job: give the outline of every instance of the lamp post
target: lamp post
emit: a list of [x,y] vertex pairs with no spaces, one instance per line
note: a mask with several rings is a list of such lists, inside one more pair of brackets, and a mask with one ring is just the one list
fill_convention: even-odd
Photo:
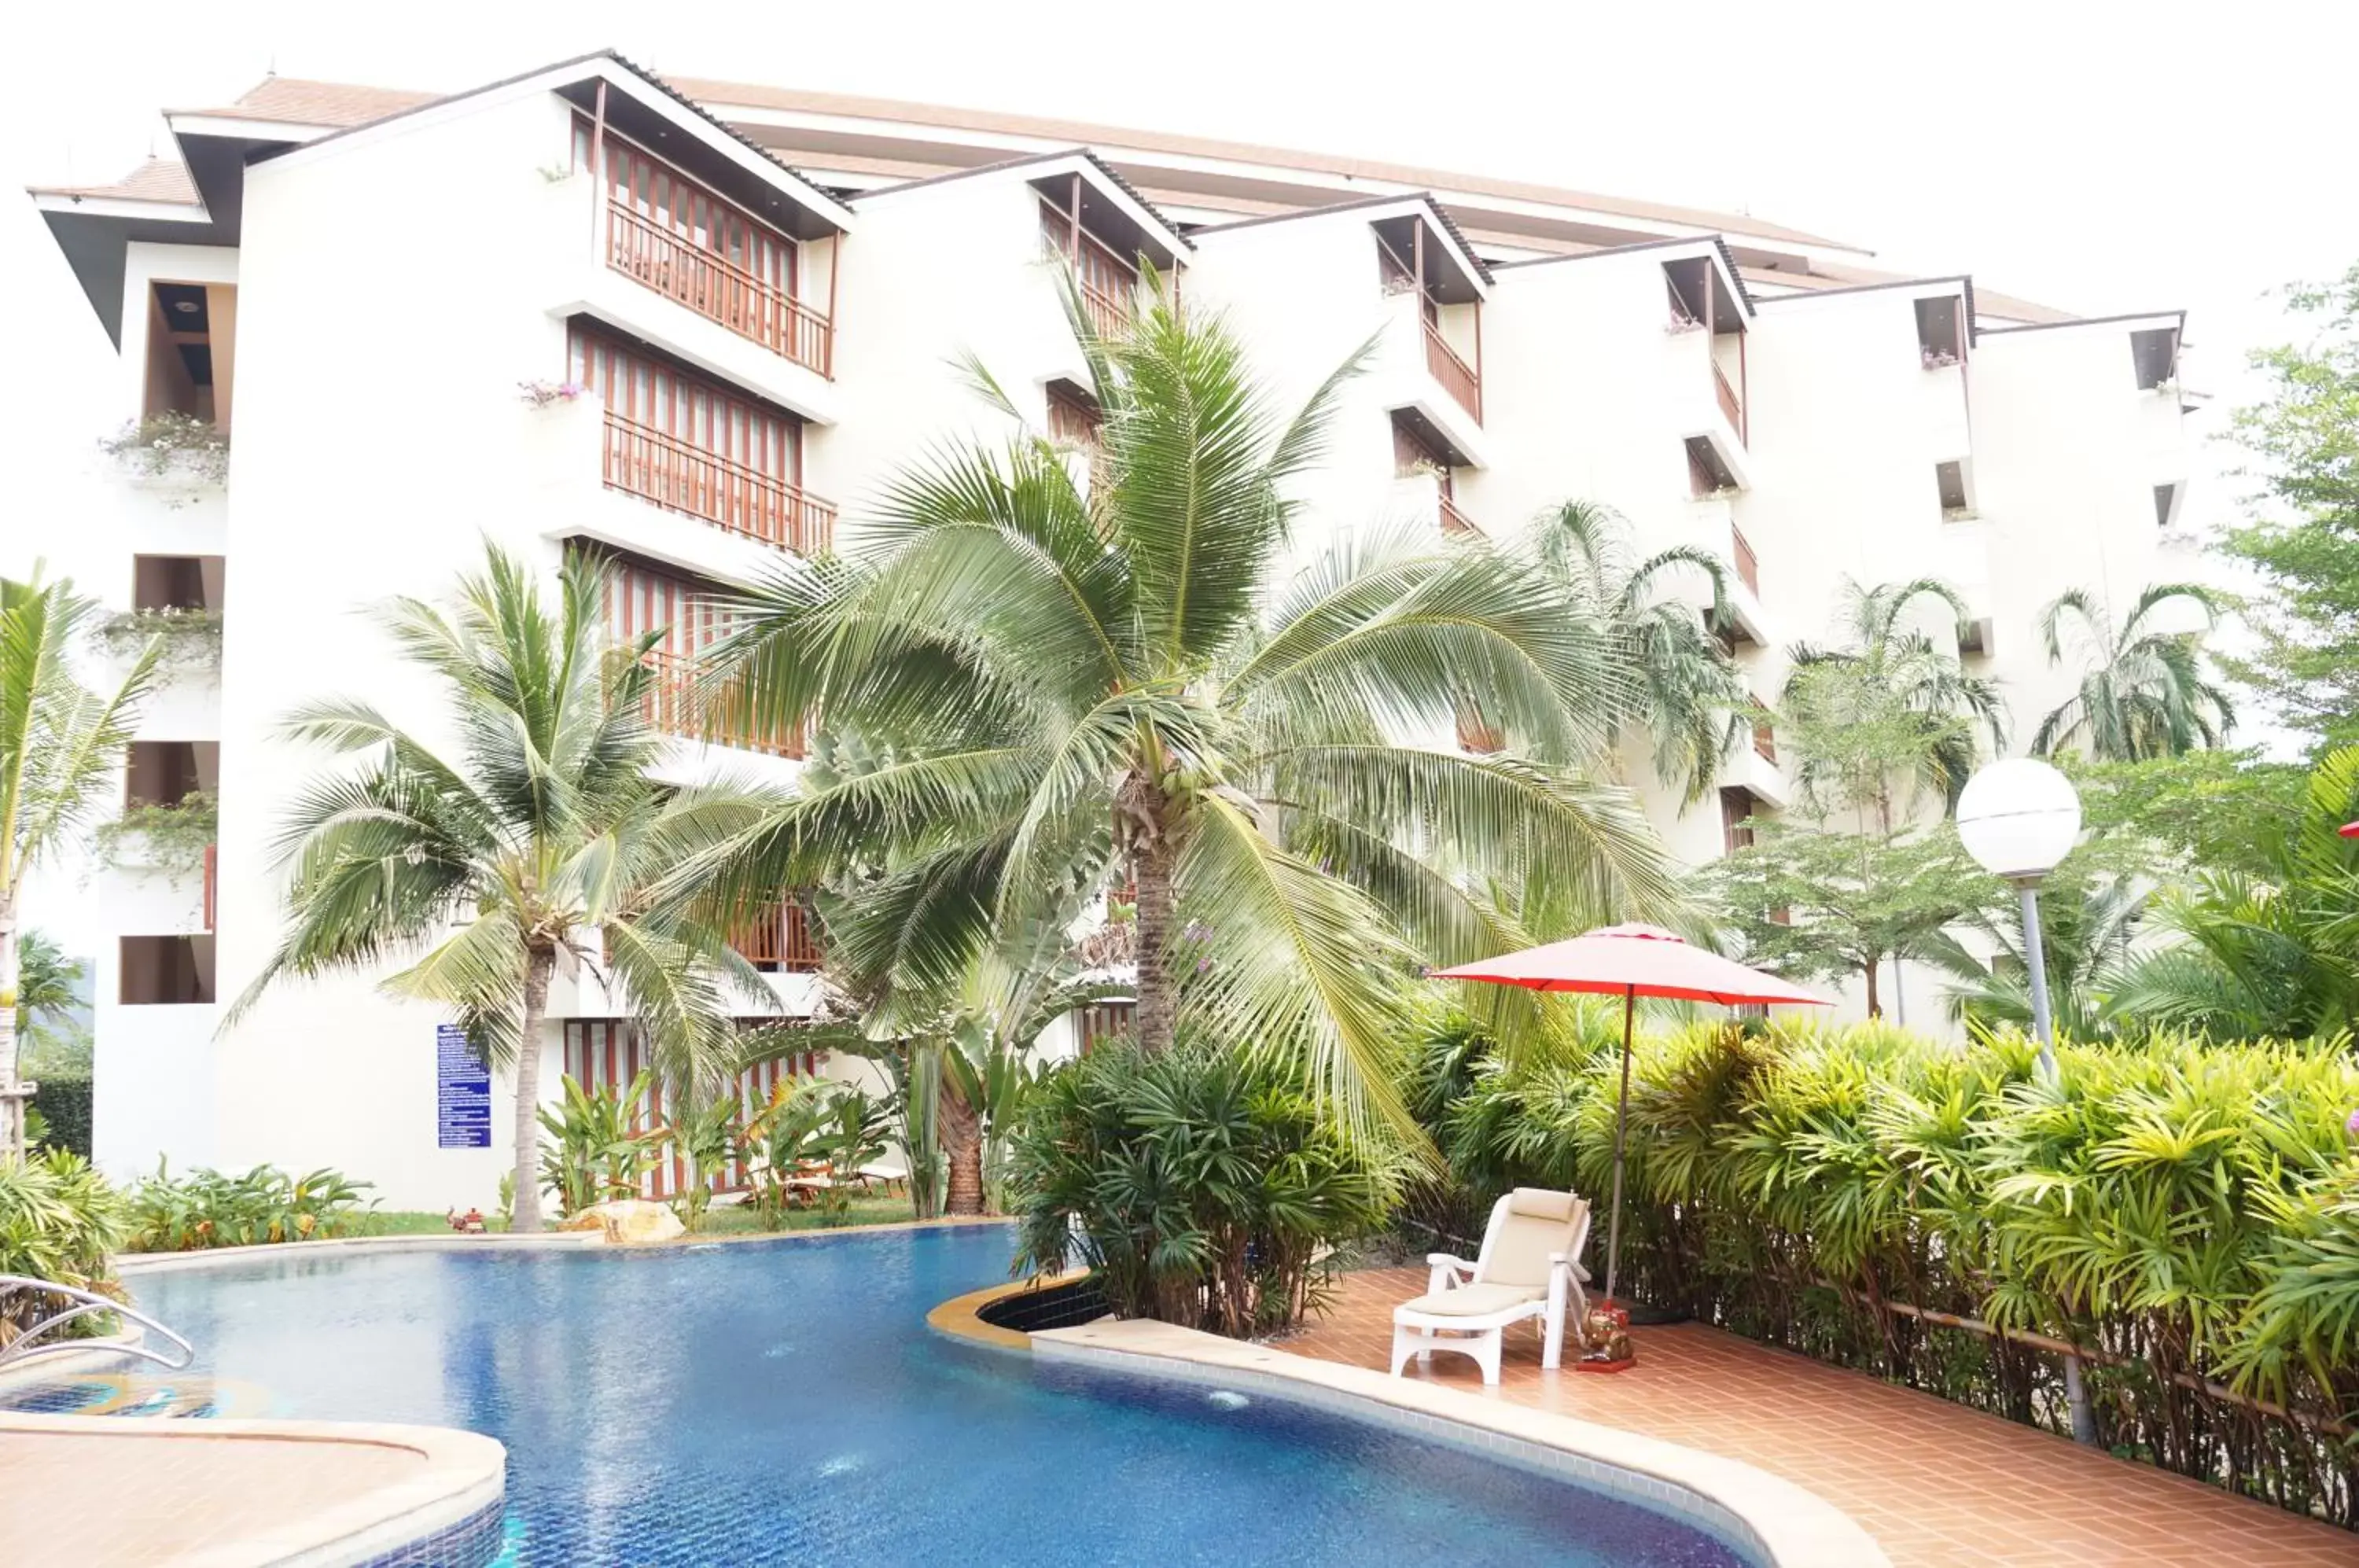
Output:
[[[2075,844],[2081,826],[2081,807],[2071,781],[2050,766],[2031,758],[2002,760],[1978,771],[1968,782],[1960,800],[1955,822],[1966,851],[1985,869],[2009,881],[2017,888],[2039,1077],[2052,1086],[2060,1076],[2052,1043],[2052,1018],[2038,902],[2038,885]],[[2067,1355],[2064,1361],[2068,1403],[2074,1440],[2091,1445],[2098,1440],[2083,1383],[2080,1357]]]

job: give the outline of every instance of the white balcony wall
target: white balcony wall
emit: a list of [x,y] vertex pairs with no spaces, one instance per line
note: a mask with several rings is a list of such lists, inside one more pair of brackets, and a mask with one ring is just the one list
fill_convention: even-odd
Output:
[[93,1087],[93,1158],[108,1175],[123,1181],[155,1174],[161,1158],[177,1172],[224,1163],[216,1138],[218,1100],[217,1064],[223,1047],[213,1039],[221,1009],[213,1004],[125,1006],[116,1003],[115,955],[110,948],[99,964],[95,1028],[103,1044],[95,1060]]

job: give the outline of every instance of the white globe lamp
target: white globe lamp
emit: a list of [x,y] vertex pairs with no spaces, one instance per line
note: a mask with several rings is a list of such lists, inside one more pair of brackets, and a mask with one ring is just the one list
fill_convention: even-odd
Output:
[[1973,775],[1962,795],[1956,815],[1958,833],[1969,854],[1987,871],[2013,881],[2037,880],[2054,868],[2077,842],[2082,819],[2080,802],[2070,780],[2049,765],[2027,757],[1998,761]]

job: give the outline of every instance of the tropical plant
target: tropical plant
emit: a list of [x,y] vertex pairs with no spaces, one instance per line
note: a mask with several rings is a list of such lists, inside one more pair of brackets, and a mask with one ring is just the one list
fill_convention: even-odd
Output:
[[624,1087],[608,1084],[588,1089],[569,1075],[562,1078],[560,1104],[538,1108],[539,1123],[550,1140],[542,1148],[540,1186],[557,1194],[560,1214],[569,1217],[597,1203],[636,1196],[661,1135],[641,1126],[657,1080],[653,1070],[647,1070]]
[[100,441],[101,449],[126,468],[158,478],[177,474],[215,485],[225,482],[229,460],[229,435],[209,419],[179,411],[168,410],[127,423],[116,435]]
[[1108,1046],[1050,1071],[1037,1087],[1013,1143],[1013,1189],[1021,1220],[1017,1268],[1046,1276],[1081,1262],[1096,1273],[1119,1315],[1151,1317],[1241,1338],[1293,1327],[1321,1303],[1333,1247],[1377,1229],[1397,1192],[1399,1172],[1371,1163],[1366,1151],[1325,1118],[1295,1064],[1272,1054],[1195,1043],[1150,1056],[1133,1045]]
[[79,985],[87,974],[82,962],[69,958],[56,942],[42,932],[27,929],[17,936],[17,982],[15,994],[16,1025],[20,1041],[27,1039],[34,1029],[68,1020],[84,1006]]
[[136,802],[126,806],[117,817],[99,824],[92,835],[92,858],[97,863],[184,882],[201,873],[207,853],[218,841],[218,800],[214,791],[196,790],[170,802]]
[[[2061,868],[2041,889],[2041,931],[2053,1027],[2070,1037],[2094,1041],[2113,1035],[2122,1021],[2114,1002],[2151,895],[2148,886],[2127,877],[2068,876]],[[2004,1026],[2028,1031],[2034,1021],[2021,927],[2010,906],[2005,912],[1985,909],[1962,920],[1995,954],[1986,960],[1945,931],[1916,954],[1951,977],[1943,1005],[1949,1018],[1987,1029]]]
[[174,1179],[161,1160],[156,1175],[138,1183],[131,1194],[130,1251],[179,1251],[331,1238],[356,1234],[377,1204],[364,1196],[373,1184],[352,1181],[332,1167],[298,1176],[265,1163],[239,1175],[201,1168]]
[[[1310,1063],[1324,1094],[1358,1125],[1403,1125],[1391,1069],[1406,978],[1420,959],[1467,960],[1528,940],[1491,891],[1505,887],[1569,924],[1675,911],[1680,900],[1644,816],[1627,791],[1605,780],[1610,649],[1525,552],[1409,533],[1354,534],[1292,572],[1300,480],[1320,459],[1352,356],[1292,418],[1279,418],[1219,316],[1154,297],[1118,336],[1098,335],[1068,277],[1066,303],[1105,418],[1087,490],[1044,436],[950,446],[890,484],[851,555],[785,562],[736,615],[716,673],[725,706],[758,724],[855,724],[895,744],[891,764],[805,794],[738,843],[732,881],[738,897],[819,879],[842,844],[856,844],[886,873],[864,896],[898,913],[900,982],[924,991],[951,987],[1006,919],[1030,917],[1071,886],[1136,882],[1137,1034],[1148,1054],[1169,1050],[1182,1012],[1208,1037],[1269,1043]],[[1431,743],[1476,703],[1513,749],[1477,757]]]
[[386,992],[453,1008],[475,1051],[515,1078],[516,1228],[540,1229],[538,1075],[549,985],[561,968],[603,969],[675,1085],[713,1074],[737,1050],[733,998],[770,999],[766,982],[727,945],[724,927],[695,919],[680,867],[765,809],[766,798],[732,785],[672,790],[648,778],[659,742],[643,718],[653,676],[645,659],[661,632],[609,648],[602,626],[608,567],[585,552],[566,557],[553,614],[524,562],[487,545],[485,571],[462,580],[453,614],[408,597],[392,601],[381,616],[399,652],[440,685],[461,749],[449,759],[366,702],[335,699],[302,708],[283,725],[288,738],[321,745],[353,761],[322,777],[294,801],[278,843],[289,867],[288,926],[275,953],[229,1012],[228,1029],[278,982],[342,972],[379,973],[398,957],[418,956],[379,982]]
[[2153,925],[2169,940],[2125,966],[2110,1001],[2118,1015],[2154,1026],[2204,1034],[2213,1039],[2324,1037],[2359,1027],[2359,843],[2341,837],[2338,829],[2359,814],[2359,746],[2329,753],[2310,773],[2300,821],[2275,844],[2269,862],[2258,872],[2199,869],[2164,889],[2155,899]]
[[23,891],[30,870],[78,843],[111,784],[145,696],[152,687],[158,649],[152,645],[139,653],[113,693],[102,694],[78,682],[69,664],[71,648],[96,613],[95,602],[74,594],[70,582],[40,583],[0,580],[0,1158],[25,1149],[25,1095],[17,1076],[18,931]]
[[745,1141],[740,1102],[733,1088],[724,1086],[719,1093],[698,1096],[680,1095],[669,1124],[658,1134],[662,1146],[670,1148],[687,1166],[688,1176],[674,1206],[688,1231],[701,1230],[717,1183],[724,1177]]
[[[123,1196],[82,1157],[58,1148],[28,1156],[0,1155],[0,1273],[37,1279],[109,1294],[118,1291],[108,1257],[123,1246],[130,1232],[129,1211]],[[0,1290],[0,1348],[60,1305],[54,1297]],[[103,1331],[103,1322],[92,1317],[61,1327],[76,1336]]]
[[2038,625],[2052,667],[2065,661],[2068,628],[2076,629],[2087,659],[2076,694],[2045,715],[2032,741],[2033,753],[2043,756],[2075,746],[2104,761],[2135,761],[2219,746],[2234,721],[2233,707],[2225,691],[2204,678],[2201,632],[2165,632],[2152,628],[2149,618],[2175,603],[2200,609],[2208,631],[2223,603],[2221,594],[2196,583],[2152,584],[2140,594],[2115,627],[2093,594],[2082,589],[2070,589],[2045,606]]
[[1920,626],[1923,605],[1946,615],[1962,629],[1970,615],[1963,600],[1946,583],[1928,578],[1866,588],[1845,580],[1838,616],[1839,648],[1799,643],[1789,650],[1791,669],[1777,707],[1778,730],[1800,757],[1795,774],[1808,803],[1822,817],[1848,811],[1859,816],[1862,831],[1893,832],[1902,820],[1902,807],[1919,791],[1952,804],[1973,769],[1983,735],[1995,750],[2006,742],[2005,707],[1995,682],[1969,673]]
[[1611,652],[1605,668],[1619,680],[1611,697],[1615,735],[1635,734],[1651,743],[1653,771],[1690,803],[1702,798],[1740,731],[1750,700],[1734,660],[1689,604],[1661,595],[1666,582],[1681,574],[1701,579],[1711,589],[1710,624],[1726,624],[1726,566],[1716,555],[1692,546],[1673,546],[1639,560],[1631,547],[1631,527],[1620,514],[1598,503],[1572,499],[1542,515],[1533,533],[1538,557],[1562,586],[1573,613],[1604,637]]
[[219,611],[177,606],[133,609],[106,616],[96,626],[92,639],[102,652],[113,659],[131,659],[152,643],[159,645],[163,668],[220,665],[223,622]]
[[[2038,1081],[2029,1041],[2003,1029],[1961,1047],[1873,1024],[1839,1029],[1695,1028],[1640,1036],[1632,1074],[1622,1273],[1638,1301],[2054,1431],[2065,1424],[2061,1353],[2079,1351],[2104,1442],[2121,1452],[2343,1522],[2359,1523],[2345,1426],[2359,1415],[2359,1379],[2352,1374],[2359,1292],[2351,1206],[2359,1167],[2345,1124],[2359,1088],[2347,1041],[2215,1044],[2163,1035],[2125,1046],[2061,1042],[2056,1084]],[[1517,1183],[1604,1191],[1612,1177],[1619,1040],[1594,1030],[1549,1052],[1473,1051],[1437,1029],[1422,1050],[1431,1080],[1462,1082],[1430,1123],[1468,1207]]]

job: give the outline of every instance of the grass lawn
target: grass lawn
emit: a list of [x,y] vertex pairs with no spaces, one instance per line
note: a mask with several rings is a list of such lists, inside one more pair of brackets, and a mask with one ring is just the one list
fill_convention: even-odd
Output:
[[[357,1234],[368,1236],[448,1234],[451,1227],[443,1213],[428,1211],[378,1211],[368,1217]],[[905,1195],[853,1196],[837,1225],[875,1225],[908,1221],[911,1217],[910,1202]],[[708,1209],[699,1234],[717,1236],[755,1235],[764,1231],[751,1204],[733,1204]],[[802,1231],[827,1227],[832,1217],[821,1209],[794,1209],[783,1216],[782,1231]],[[506,1223],[493,1215],[487,1219],[488,1229],[505,1231]]]

